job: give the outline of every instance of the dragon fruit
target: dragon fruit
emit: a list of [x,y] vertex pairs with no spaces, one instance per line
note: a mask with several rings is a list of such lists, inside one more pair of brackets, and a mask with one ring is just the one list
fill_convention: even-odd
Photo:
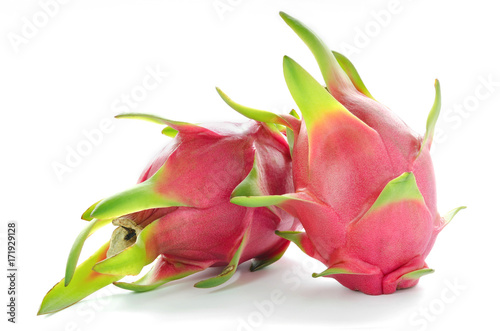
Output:
[[[285,139],[275,127],[253,121],[245,124],[224,123],[211,127],[167,120],[152,115],[129,114],[117,116],[124,118],[138,118],[168,125],[162,133],[175,137],[143,172],[137,185],[128,190],[98,202],[89,208],[81,217],[90,222],[79,235],[69,255],[65,277],[44,297],[39,314],[51,313],[63,309],[105,286],[112,283],[122,288],[140,292],[152,290],[167,282],[187,276],[213,266],[226,266],[219,275],[199,282],[194,285],[201,288],[217,286],[228,280],[235,272],[238,264],[253,258],[252,271],[262,268],[278,260],[288,247],[289,241],[275,235],[275,230],[296,230],[300,225],[295,218],[278,208],[247,208],[230,203],[230,194],[282,194],[293,191],[290,150]],[[110,240],[82,264],[76,267],[85,238],[109,222],[117,226]],[[154,267],[139,280],[131,283],[117,282],[126,275],[138,275],[146,264],[154,262]]]
[[456,208],[442,218],[437,211],[435,181],[430,151],[434,129],[440,110],[440,82],[435,82],[435,100],[427,120],[426,133],[420,138],[386,107],[374,99],[367,89],[351,62],[341,54],[329,50],[316,34],[299,21],[284,13],[279,14],[308,46],[316,58],[326,83],[326,89],[291,58],[285,56],[283,63],[285,80],[292,96],[302,113],[302,119],[292,115],[280,115],[239,105],[218,89],[220,95],[232,108],[244,115],[259,121],[274,123],[287,127],[290,144],[293,149],[293,178],[296,190],[293,194],[259,196],[244,195],[234,192],[231,201],[236,204],[249,207],[278,206],[300,220],[306,232],[288,231],[276,233],[282,237],[294,242],[307,254],[325,264],[328,268],[312,277],[331,277],[350,289],[372,295],[389,294],[399,289],[415,286],[421,276],[431,273],[424,260],[431,250],[437,235],[462,207]]

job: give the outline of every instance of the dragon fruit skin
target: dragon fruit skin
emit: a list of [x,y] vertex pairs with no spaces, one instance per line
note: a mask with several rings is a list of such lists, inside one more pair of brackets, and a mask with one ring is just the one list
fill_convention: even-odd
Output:
[[293,174],[296,193],[277,196],[265,196],[233,195],[232,202],[244,206],[278,206],[300,220],[306,232],[286,231],[277,234],[296,243],[304,252],[325,264],[329,268],[313,277],[332,277],[348,288],[373,295],[394,293],[397,289],[415,286],[421,276],[431,273],[424,260],[431,250],[437,235],[462,207],[456,208],[442,218],[437,211],[435,182],[430,150],[434,128],[440,111],[440,86],[436,79],[436,97],[427,121],[427,129],[424,137],[419,137],[385,106],[375,100],[368,91],[351,62],[341,54],[330,51],[320,39],[302,23],[282,12],[281,17],[301,38],[313,52],[326,82],[326,89],[293,60],[285,56],[283,64],[286,83],[303,116],[302,121],[291,115],[278,115],[241,106],[230,99],[219,89],[219,94],[233,108],[247,117],[286,126],[293,144]]
[[[163,132],[167,135],[176,136],[146,168],[142,174],[137,185],[128,190],[96,203],[87,210],[82,217],[90,222],[77,239],[70,253],[65,278],[50,291],[43,300],[39,314],[51,313],[67,307],[108,284],[113,283],[122,288],[140,292],[151,290],[167,282],[184,277],[212,266],[226,266],[220,275],[197,283],[195,287],[212,287],[224,283],[235,273],[238,264],[254,258],[251,271],[262,268],[278,260],[288,247],[289,241],[275,235],[275,230],[293,230],[299,227],[298,221],[278,208],[247,208],[230,203],[230,197],[233,192],[269,194],[281,194],[293,191],[290,150],[283,136],[275,127],[253,121],[246,124],[220,124],[211,129],[187,123],[170,121],[149,115],[127,114],[118,117],[143,119],[169,125]],[[111,222],[117,226],[110,241],[101,247],[94,255],[77,267],[77,262],[84,240],[96,230]],[[156,259],[152,269],[140,279],[132,283],[117,282],[125,276],[139,274],[143,267]]]

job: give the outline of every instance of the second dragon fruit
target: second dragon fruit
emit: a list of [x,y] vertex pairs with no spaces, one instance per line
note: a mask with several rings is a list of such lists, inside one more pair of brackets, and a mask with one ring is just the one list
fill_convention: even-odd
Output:
[[433,245],[437,235],[462,207],[456,208],[442,218],[437,211],[435,178],[430,152],[435,125],[440,111],[440,82],[435,82],[436,97],[428,118],[426,133],[422,138],[415,133],[389,109],[374,99],[365,86],[351,62],[341,54],[331,51],[316,34],[299,21],[282,12],[281,17],[299,36],[314,54],[326,83],[326,88],[318,82],[295,61],[285,55],[283,62],[284,76],[291,94],[302,114],[302,121],[290,115],[279,115],[238,105],[219,90],[220,94],[229,105],[247,117],[288,127],[289,140],[293,146],[293,174],[296,193],[277,196],[263,196],[233,195],[232,202],[244,206],[278,206],[299,219],[306,232],[277,232],[281,236],[294,242],[307,254],[324,263],[328,269],[312,276],[332,277],[348,288],[373,295],[387,294],[416,285],[420,277],[433,272],[424,261]]
[[[282,194],[293,191],[290,151],[285,139],[275,126],[254,122],[241,124],[221,123],[212,127],[167,120],[155,116],[138,114],[118,115],[122,118],[139,118],[167,125],[162,133],[175,137],[144,171],[137,184],[130,189],[98,202],[88,209],[83,216],[89,223],[78,237],[69,256],[65,277],[44,297],[39,314],[44,314],[61,310],[103,287],[112,283],[122,288],[140,292],[152,290],[167,282],[181,278],[213,266],[226,266],[219,275],[196,283],[195,287],[212,287],[225,283],[235,272],[238,264],[253,258],[252,271],[265,267],[281,257],[289,245],[288,241],[275,235],[275,230],[294,230],[300,226],[297,220],[278,208],[247,208],[230,203],[230,194]],[[99,228],[112,222],[116,227],[110,241],[102,246],[94,255],[77,267],[77,262],[84,240]],[[117,282],[125,276],[139,274],[143,267],[154,261],[154,266],[146,275],[133,283]]]

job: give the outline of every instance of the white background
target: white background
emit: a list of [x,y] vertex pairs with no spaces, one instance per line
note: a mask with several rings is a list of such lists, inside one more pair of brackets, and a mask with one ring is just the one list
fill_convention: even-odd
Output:
[[[498,330],[498,263],[499,241],[498,193],[500,98],[500,60],[498,8],[490,1],[459,2],[455,1],[263,1],[238,0],[204,1],[118,1],[76,0],[61,4],[46,22],[40,2],[5,0],[0,4],[0,97],[1,251],[6,252],[5,235],[8,220],[18,221],[18,325],[6,323],[6,277],[0,282],[1,324],[11,330],[138,330],[142,329],[265,330],[298,330],[310,325],[315,330],[440,330],[447,328]],[[208,290],[192,288],[192,283],[219,272],[214,269],[147,293],[135,294],[110,286],[72,307],[53,316],[35,316],[44,294],[63,277],[67,253],[85,222],[78,217],[93,202],[133,185],[145,164],[167,140],[153,123],[112,119],[113,128],[58,179],[53,164],[65,164],[69,152],[88,141],[85,134],[116,114],[113,105],[143,83],[149,68],[159,68],[169,75],[131,111],[148,112],[183,121],[240,121],[244,119],[224,104],[213,88],[219,85],[233,98],[249,106],[283,112],[295,106],[283,79],[281,61],[285,54],[295,59],[317,78],[322,78],[309,50],[277,15],[282,9],[312,27],[330,47],[350,56],[372,94],[402,117],[413,128],[423,134],[426,118],[434,97],[433,80],[439,78],[442,86],[443,106],[433,150],[438,189],[439,210],[443,213],[459,205],[468,205],[441,234],[426,262],[437,272],[423,278],[416,288],[384,296],[373,297],[347,290],[331,279],[313,279],[309,275],[323,268],[292,246],[280,262],[255,274],[248,271],[248,263],[242,265],[228,285]],[[109,231],[88,240],[82,255],[87,255],[101,245]],[[266,305],[273,292],[283,293],[283,303]],[[26,36],[26,25],[35,20],[40,27]],[[230,6],[223,12],[215,10],[216,4]],[[13,37],[26,38],[16,47]],[[257,307],[266,306],[265,315]]]

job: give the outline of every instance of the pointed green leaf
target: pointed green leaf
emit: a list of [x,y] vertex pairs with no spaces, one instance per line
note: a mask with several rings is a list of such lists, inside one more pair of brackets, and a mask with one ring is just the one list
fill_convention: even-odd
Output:
[[223,270],[220,274],[214,277],[198,282],[194,286],[198,288],[209,288],[217,286],[223,284],[233,276],[237,268],[242,253],[247,243],[249,235],[249,229],[247,229],[241,240],[240,244],[238,248],[234,254],[230,262]]
[[92,217],[104,219],[105,218],[114,218],[135,212],[155,208],[163,208],[175,206],[187,206],[182,202],[165,196],[155,190],[155,184],[164,169],[163,166],[158,172],[146,181],[138,184],[127,190],[102,200],[91,213]]
[[285,56],[283,60],[284,76],[291,94],[299,108],[306,123],[308,133],[313,132],[316,124],[324,124],[325,121],[333,116],[342,115],[367,128],[366,124],[353,115],[340,103],[320,84],[305,70],[291,58]]
[[232,192],[231,197],[248,196],[259,196],[263,193],[259,186],[259,176],[257,168],[258,167],[257,162],[257,156],[255,156],[253,166],[251,170],[247,176]]
[[264,190],[260,186],[259,169],[257,155],[256,153],[253,166],[247,177],[232,191],[230,202],[231,202],[237,205],[248,207],[269,207],[274,205],[278,205],[289,200],[301,200],[293,194],[275,195],[264,195]]
[[367,213],[372,212],[387,205],[400,201],[407,200],[415,200],[423,202],[424,200],[418,188],[414,174],[410,172],[406,172],[398,177],[390,181],[384,188],[373,205],[371,207]]
[[[286,130],[286,136],[290,151],[290,155],[294,156],[293,155],[293,151],[295,136],[293,130],[287,127]],[[300,117],[298,113],[293,109],[292,109],[290,113],[290,115],[300,120]]]
[[366,87],[361,78],[358,72],[354,66],[348,58],[341,54],[335,51],[332,51],[336,59],[343,70],[348,76],[350,80],[356,89],[363,94],[368,97],[375,100]]
[[178,131],[172,128],[167,126],[162,130],[162,134],[169,137],[174,138],[175,138],[178,133]]
[[275,231],[275,234],[295,244],[304,252],[305,252],[302,242],[306,234],[305,232],[297,231]]
[[218,134],[208,129],[198,125],[186,122],[176,121],[171,120],[160,117],[155,115],[136,113],[128,113],[115,116],[117,118],[139,119],[147,121],[158,124],[167,125],[171,128],[164,128],[161,133],[170,137],[176,137],[177,132],[181,131],[184,133],[192,133],[197,134],[201,133],[219,136]]
[[264,259],[254,259],[251,264],[250,271],[253,272],[260,270],[274,263],[280,259],[284,255],[283,251],[281,254],[273,256],[272,258]]
[[140,279],[132,283],[120,282],[115,282],[114,285],[121,288],[137,292],[144,292],[153,290],[166,283],[183,278],[195,273],[206,269],[206,266],[198,266],[181,263],[179,262],[171,263],[167,261],[161,256],[154,267],[145,275]]
[[314,278],[322,277],[330,275],[344,274],[357,275],[371,275],[380,273],[380,269],[369,264],[361,261],[353,262],[351,260],[351,263],[347,262],[340,262],[320,273],[312,273]]
[[450,211],[443,216],[444,222],[445,220],[445,225],[449,223],[455,216],[460,210],[468,208],[465,206],[460,206]]
[[102,200],[100,200],[98,201],[92,205],[82,214],[81,219],[88,221],[92,221],[94,219],[91,215],[92,212],[95,208]]
[[93,270],[99,273],[111,275],[119,275],[123,276],[128,275],[135,275],[139,274],[144,266],[154,261],[159,254],[153,248],[147,249],[149,243],[154,240],[159,225],[159,221],[158,219],[144,228],[138,235],[135,244],[125,249],[117,254],[98,263],[94,266]]
[[400,280],[402,281],[405,280],[415,280],[420,278],[423,276],[433,273],[435,271],[432,269],[424,268],[422,269],[416,270],[405,274],[401,276]]
[[81,251],[84,243],[87,238],[96,231],[111,222],[111,219],[106,219],[102,220],[94,219],[89,222],[77,237],[70,251],[67,262],[64,283],[65,287],[69,284],[74,274]]
[[298,200],[302,201],[309,202],[309,201],[297,198],[292,194],[287,194],[283,195],[258,196],[235,196],[231,198],[230,202],[240,206],[251,207],[266,207],[276,205],[292,200]]
[[350,271],[346,269],[341,268],[337,268],[333,267],[335,268],[330,268],[320,273],[313,273],[312,276],[313,277],[315,278],[322,277],[330,275],[339,274],[358,274],[360,273],[355,273]]
[[284,254],[289,245],[289,243],[285,245],[280,249],[266,258],[255,258],[252,262],[250,269],[252,272],[260,270],[274,263],[280,259]]
[[440,113],[441,105],[441,95],[440,84],[438,80],[436,79],[434,84],[435,88],[435,99],[432,107],[427,119],[426,128],[426,132],[424,136],[419,153],[420,154],[424,148],[430,148],[434,134],[436,124]]
[[122,276],[114,276],[104,275],[97,273],[92,270],[92,266],[97,262],[105,258],[109,245],[109,241],[97,251],[77,268],[72,281],[68,286],[64,286],[64,279],[62,280],[51,289],[44,298],[37,315],[53,313],[70,306],[96,291],[122,278]]
[[298,20],[281,11],[280,15],[283,19],[306,44],[314,55],[322,73],[324,79],[331,90],[340,90],[346,88],[353,88],[351,82],[338,63],[333,54],[321,39],[310,29]]
[[293,130],[286,128],[286,136],[290,151],[290,155],[294,156],[293,155],[294,141],[294,138],[295,140]]
[[126,113],[120,114],[115,116],[115,118],[134,119],[142,120],[150,122],[157,124],[168,125],[176,130],[188,127],[197,127],[197,125],[186,122],[176,121],[171,120],[167,119],[154,115],[150,114],[134,113]]
[[291,115],[296,118],[299,119],[300,119],[300,117],[296,110],[292,109],[290,112],[290,116]]
[[217,92],[226,103],[232,108],[239,113],[246,117],[260,122],[269,123],[279,124],[284,126],[291,127],[289,123],[281,116],[268,111],[261,110],[255,109],[241,105],[237,103],[231,99],[220,89],[216,87]]

